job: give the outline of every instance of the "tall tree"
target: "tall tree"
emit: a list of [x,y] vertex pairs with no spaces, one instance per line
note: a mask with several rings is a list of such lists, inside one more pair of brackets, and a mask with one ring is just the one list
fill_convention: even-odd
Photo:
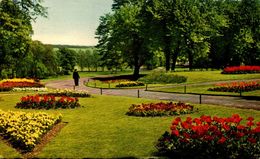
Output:
[[8,68],[13,70],[13,73],[18,66],[22,64],[22,59],[26,57],[26,55],[29,51],[29,48],[31,40],[31,36],[33,32],[32,30],[31,21],[36,19],[37,16],[46,16],[46,12],[45,8],[41,4],[42,0],[1,0],[0,3],[0,43],[0,59],[1,63],[0,68],[0,73],[4,69]]
[[142,7],[143,2],[139,1],[138,3],[127,3],[115,10],[113,14],[106,18],[110,21],[102,22],[99,28],[101,28],[103,24],[109,24],[109,26],[102,29],[98,30],[97,35],[100,34],[99,39],[102,43],[99,43],[99,46],[106,46],[107,50],[111,50],[113,49],[112,54],[116,55],[120,54],[124,61],[125,61],[130,65],[134,67],[133,77],[138,78],[139,76],[139,70],[142,65],[151,57],[148,47],[148,38],[145,38],[147,34],[146,26],[142,18]]
[[73,50],[63,47],[61,48],[59,48],[58,53],[60,67],[61,67],[63,72],[65,75],[69,75],[73,70],[76,65],[76,52]]

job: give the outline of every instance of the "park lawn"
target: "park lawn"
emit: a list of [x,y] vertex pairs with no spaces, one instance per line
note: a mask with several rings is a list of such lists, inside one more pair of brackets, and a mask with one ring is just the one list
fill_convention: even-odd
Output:
[[[112,76],[112,75],[116,76],[123,75],[128,75],[132,74],[132,71],[130,70],[126,70],[124,71],[119,71],[116,73],[111,73],[111,71],[105,71],[89,72],[80,72],[79,70],[79,74],[81,78],[86,77],[95,77],[99,76],[108,75]],[[42,79],[41,82],[45,83],[50,81],[59,80],[65,80],[72,79],[72,72],[71,75],[66,75],[58,76],[50,77],[46,79]]]
[[[219,71],[194,71],[174,72],[170,72],[170,74],[174,74],[188,77],[186,82],[185,83],[185,84],[198,83],[209,82],[220,81],[239,80],[256,79],[260,79],[260,74],[221,74],[221,71],[217,70]],[[101,72],[103,71],[93,72],[79,72],[79,74],[81,78],[86,77],[94,77],[106,75],[112,76],[127,75],[131,75],[133,71],[129,70],[124,70],[126,71],[120,71],[116,73],[112,74],[111,75],[111,71],[107,71]],[[45,83],[50,81],[59,80],[67,80],[72,79],[72,75],[62,75],[64,76],[50,77],[51,78],[41,80],[41,82]],[[90,81],[89,86],[94,87],[96,82],[96,87],[101,88],[109,88],[108,84],[103,84],[100,82],[96,80],[97,81]],[[160,83],[162,84],[149,84],[149,87],[157,87],[169,85],[178,85],[176,84],[166,84]],[[139,73],[143,74],[147,74],[151,71],[142,71]],[[115,87],[111,83],[110,88],[114,88]],[[145,88],[145,86],[141,87],[137,87],[140,88]]]
[[[210,84],[208,85],[186,85],[186,93],[195,94],[199,94],[216,95],[233,96],[240,96],[240,93],[230,92],[224,92],[212,91],[208,91],[209,88],[214,88],[214,85]],[[152,91],[166,92],[171,93],[185,93],[185,87],[183,84],[182,86],[168,87],[158,87],[150,88],[147,90]],[[241,96],[253,96],[260,97],[260,90],[256,90],[254,91],[246,92],[242,92]]]
[[[85,107],[76,109],[68,110],[21,110],[30,112],[37,111],[44,111],[50,113],[55,113],[60,112],[63,116],[63,122],[69,122],[52,141],[46,145],[37,157],[42,158],[105,158],[142,157],[150,157],[155,155],[156,151],[154,145],[157,140],[169,127],[174,117],[135,117],[124,115],[132,103],[135,104],[150,102],[157,102],[154,100],[142,99],[126,97],[106,96],[95,95],[90,98],[80,98],[80,103]],[[195,117],[199,117],[202,115],[217,115],[222,117],[229,116],[235,113],[239,114],[244,118],[251,116],[255,118],[255,120],[260,121],[260,111],[224,107],[220,106],[204,105],[193,105],[200,111],[190,115],[183,115],[180,117],[185,118],[188,116]],[[7,111],[8,110],[19,110],[14,108],[15,105],[24,94],[20,93],[0,93],[1,100],[0,101],[0,109]],[[22,157],[14,149],[8,146],[2,141],[0,141],[0,156],[7,158]]]
[[260,75],[259,73],[255,74],[221,74],[221,71],[193,71],[189,72],[171,72],[171,74],[174,74],[188,77],[186,84],[195,83],[200,83],[207,82],[220,81],[237,80],[255,79],[260,79]]
[[[139,88],[146,88],[146,85],[144,82],[145,85],[144,86],[140,86],[124,87],[116,87],[116,85],[120,84],[120,82],[108,83],[97,80],[91,80],[88,82],[86,81],[85,85],[89,87],[98,88],[103,88],[118,89],[124,89]],[[159,87],[168,85],[170,86],[173,84],[148,84],[147,87]]]

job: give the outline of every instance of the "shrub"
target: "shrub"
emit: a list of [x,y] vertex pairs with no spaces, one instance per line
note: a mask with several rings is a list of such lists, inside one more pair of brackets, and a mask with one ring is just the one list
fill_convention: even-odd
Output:
[[68,108],[72,108],[81,107],[77,98],[67,97],[65,96],[61,97],[58,99],[54,96],[50,96],[46,95],[42,96],[37,95],[33,96],[29,96],[23,97],[21,98],[21,102],[17,103],[15,107],[17,108],[28,109],[56,109],[60,108],[64,109]]
[[171,132],[165,132],[162,136],[158,141],[156,146],[160,153],[169,155],[171,156],[188,157],[200,156],[200,158],[211,158],[209,157],[218,158],[252,158],[260,154],[260,122],[256,123],[254,122],[252,117],[247,118],[247,122],[245,126],[241,124],[242,119],[239,115],[235,114],[230,117],[226,118],[206,116],[204,115],[199,118],[193,119],[189,117],[184,121],[183,121],[178,117],[173,120],[171,127]]
[[210,88],[207,90],[211,91],[228,92],[238,92],[236,93],[242,92],[246,92],[260,89],[260,85],[259,81],[251,81],[249,82],[238,82],[226,83],[216,84],[216,87],[214,88]]
[[116,85],[115,87],[131,87],[140,86],[144,86],[145,84],[141,82],[131,81],[124,81],[126,82],[122,82]]
[[160,102],[162,103],[153,103],[137,105],[133,104],[129,109],[129,111],[125,114],[135,116],[167,116],[184,114],[188,114],[193,112],[193,106],[191,106],[191,105],[179,102],[180,103],[171,103],[173,102],[166,103]]
[[62,117],[61,114],[55,115],[49,115],[45,113],[41,112],[35,113],[15,112],[11,111],[7,112],[0,110],[0,134],[6,139],[14,146],[12,147],[18,148],[24,151],[31,151],[39,142],[42,136],[46,133],[56,124],[60,122]]
[[66,90],[61,90],[57,89],[57,90],[52,91],[54,92],[49,92],[45,94],[41,94],[44,95],[53,96],[57,96],[61,97],[61,96],[76,97],[88,97],[92,96],[88,93],[84,91],[77,91],[65,89]]
[[14,79],[7,79],[0,81],[0,91],[9,91],[13,89],[15,87],[23,88],[26,87],[44,87],[44,85],[32,79],[22,79],[16,78]]
[[232,66],[230,67],[223,68],[225,69],[222,71],[222,74],[239,74],[254,73],[260,73],[260,66]]
[[176,75],[165,73],[164,71],[156,70],[154,71],[153,71],[149,74],[146,76],[139,79],[139,81],[141,81],[147,83],[156,83],[154,84],[159,83],[182,83],[187,81],[187,77],[183,76]]

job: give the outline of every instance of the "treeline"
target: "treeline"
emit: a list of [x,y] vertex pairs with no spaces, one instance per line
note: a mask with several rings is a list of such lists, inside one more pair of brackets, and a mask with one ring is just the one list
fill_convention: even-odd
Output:
[[260,61],[260,0],[114,0],[112,7],[112,12],[100,17],[100,23],[96,31],[98,40],[98,44],[95,49],[90,47],[85,49],[81,46],[74,47],[61,45],[55,46],[59,50],[53,49],[52,45],[45,45],[38,41],[33,41],[31,38],[33,31],[31,22],[36,20],[38,16],[46,17],[47,13],[46,8],[41,5],[42,0],[0,0],[0,74],[1,78],[15,77],[23,77],[44,78],[50,76],[62,74],[68,74],[77,66],[81,70],[96,71],[99,67],[114,70],[122,69],[128,67],[134,68],[134,76],[138,77],[140,68],[145,65],[149,70],[159,66],[165,66],[166,71],[175,70],[177,64],[188,66],[190,70],[197,68],[222,68],[226,66],[237,65],[259,65]]
[[112,8],[112,12],[105,15],[100,18],[100,24],[96,32],[97,37],[99,41],[97,47],[104,65],[112,67],[120,67],[126,64],[134,67],[134,75],[138,77],[140,67],[144,65],[164,64],[166,71],[175,70],[176,64],[187,64],[190,70],[197,67],[204,68],[221,68],[231,65],[259,65],[260,61],[260,0],[114,0]]
[[[46,17],[47,13],[46,8],[41,5],[42,0],[1,0],[0,3],[0,79],[7,78],[21,77],[42,78],[59,75],[69,74],[78,64],[81,70],[85,67],[91,70],[96,69],[99,58],[95,55],[98,53],[93,52],[94,48],[93,47],[64,45],[46,45],[38,41],[33,41],[31,37],[33,33],[32,22],[36,20],[38,16]],[[79,49],[83,50],[75,51]]]

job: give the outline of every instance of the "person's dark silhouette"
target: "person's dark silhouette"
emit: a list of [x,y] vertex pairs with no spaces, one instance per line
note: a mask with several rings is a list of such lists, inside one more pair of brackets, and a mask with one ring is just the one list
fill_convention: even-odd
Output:
[[77,69],[75,69],[73,73],[73,77],[75,85],[76,86],[80,85],[79,84],[79,79],[80,77],[77,71]]

